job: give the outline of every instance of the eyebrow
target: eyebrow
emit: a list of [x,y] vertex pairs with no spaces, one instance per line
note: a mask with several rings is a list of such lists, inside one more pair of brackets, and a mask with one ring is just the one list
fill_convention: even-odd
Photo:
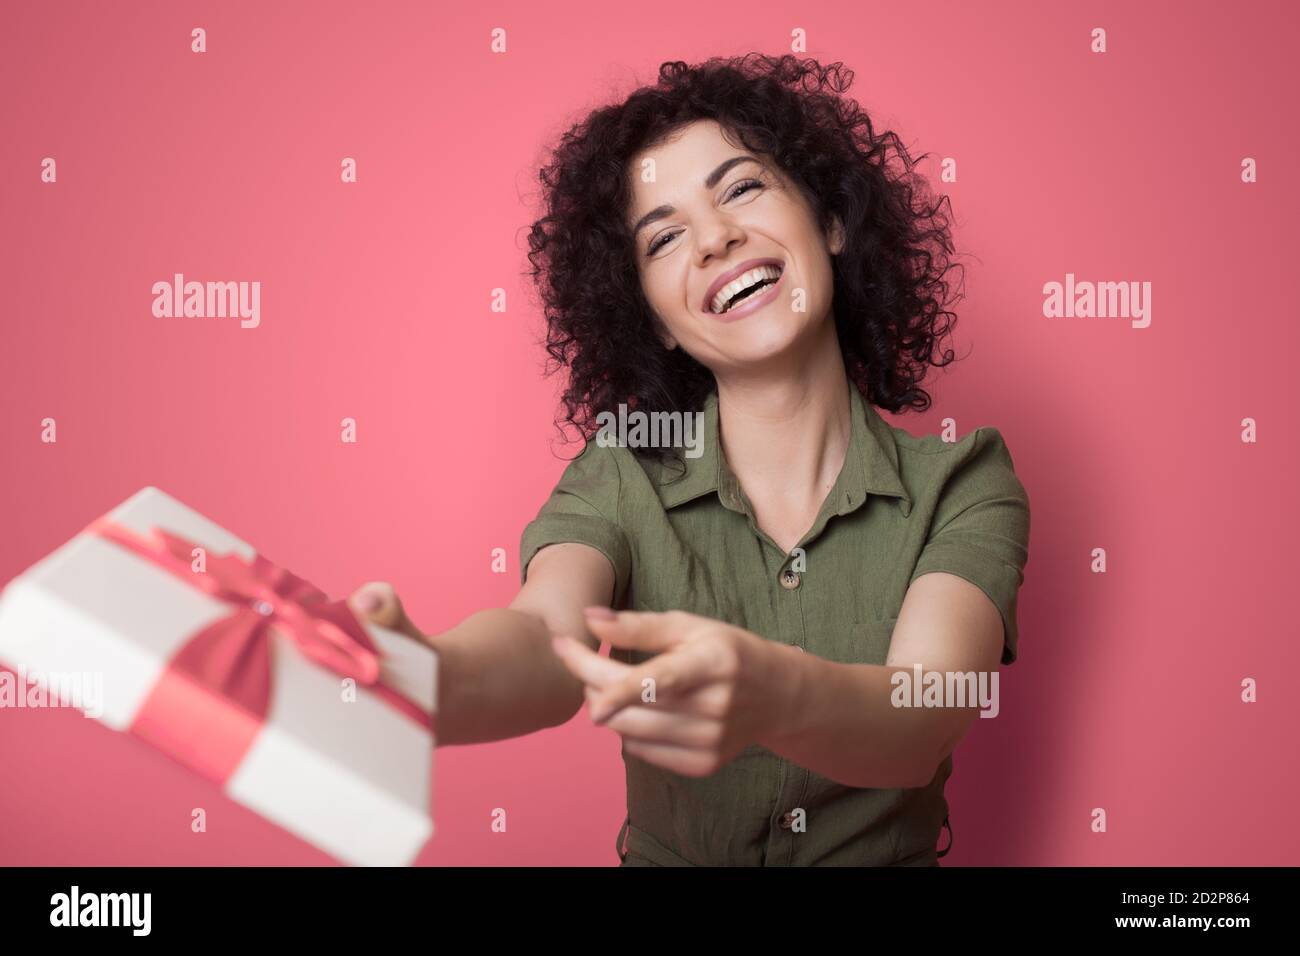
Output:
[[[705,188],[710,189],[714,187],[730,169],[742,163],[749,162],[760,163],[757,158],[746,154],[730,158],[719,165],[706,177],[703,184]],[[633,238],[646,226],[658,220],[671,215],[675,212],[675,207],[666,204],[658,207],[644,215],[637,223],[632,231]]]

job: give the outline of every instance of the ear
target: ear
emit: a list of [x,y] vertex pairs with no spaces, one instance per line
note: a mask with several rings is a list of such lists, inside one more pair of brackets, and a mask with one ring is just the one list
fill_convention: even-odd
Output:
[[652,318],[655,333],[667,351],[671,351],[678,347],[678,342],[668,329],[667,325],[662,320],[656,313]]
[[833,216],[831,226],[827,233],[827,237],[828,247],[831,255],[837,255],[842,252],[846,241],[845,232],[842,222],[838,216]]

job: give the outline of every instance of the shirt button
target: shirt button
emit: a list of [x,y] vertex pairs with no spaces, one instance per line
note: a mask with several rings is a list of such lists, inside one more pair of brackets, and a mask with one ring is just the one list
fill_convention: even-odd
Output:
[[780,582],[782,586],[788,590],[793,590],[799,587],[801,580],[801,575],[788,567],[780,576]]
[[786,829],[790,829],[793,827],[795,820],[794,814],[788,811],[782,818],[780,822],[780,826]]

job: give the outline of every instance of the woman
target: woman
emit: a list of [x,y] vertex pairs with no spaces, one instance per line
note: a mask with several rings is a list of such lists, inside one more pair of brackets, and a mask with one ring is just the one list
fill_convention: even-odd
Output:
[[[981,427],[952,443],[885,424],[875,409],[929,408],[923,374],[953,359],[936,347],[954,319],[947,309],[950,239],[941,201],[930,204],[895,133],[877,133],[856,103],[840,97],[853,75],[809,60],[751,55],[738,60],[663,64],[658,83],[592,115],[567,134],[542,176],[548,212],[531,230],[529,257],[544,300],[550,355],[569,372],[564,419],[589,439],[521,539],[522,588],[508,608],[481,611],[429,641],[441,652],[440,744],[495,740],[561,724],[588,702],[592,719],[622,735],[629,815],[618,839],[623,865],[936,865],[952,751],[980,711],[974,706],[907,706],[895,689],[916,670],[987,675],[1016,657],[1016,597],[1027,558],[1029,503],[998,430]],[[700,414],[695,447],[656,447],[599,439],[597,424],[630,412]],[[353,594],[353,607],[373,620],[421,637],[388,585],[370,584]]]

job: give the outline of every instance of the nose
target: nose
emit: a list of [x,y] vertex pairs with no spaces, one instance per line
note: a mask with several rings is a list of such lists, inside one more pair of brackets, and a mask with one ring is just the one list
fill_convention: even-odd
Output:
[[699,240],[697,244],[697,264],[702,266],[711,262],[713,258],[726,258],[732,247],[743,243],[745,238],[744,230],[730,218],[724,215],[714,215],[704,222],[696,229]]

